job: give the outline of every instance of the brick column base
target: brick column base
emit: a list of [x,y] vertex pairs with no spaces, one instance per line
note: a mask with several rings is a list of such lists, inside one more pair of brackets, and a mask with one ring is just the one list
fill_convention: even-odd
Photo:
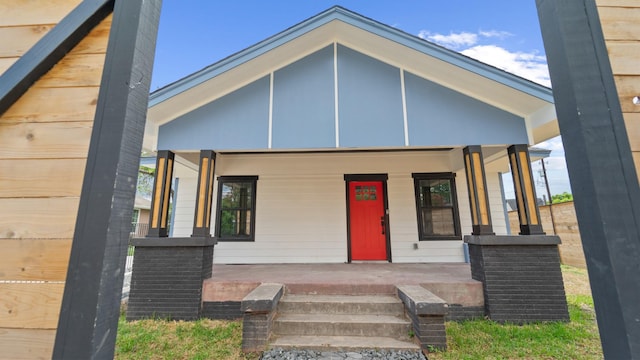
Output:
[[213,249],[215,242],[215,238],[194,238],[148,238],[134,239],[133,244],[135,248],[129,299],[126,316],[127,320],[134,320],[154,317],[181,320],[194,320],[199,318],[201,314],[203,280],[211,277],[212,273]]
[[519,323],[554,321],[568,321],[569,317],[559,257],[558,246],[560,239],[556,236],[535,235],[517,236],[473,235],[465,237],[464,241],[469,244],[472,278],[483,283],[486,315],[493,321]]

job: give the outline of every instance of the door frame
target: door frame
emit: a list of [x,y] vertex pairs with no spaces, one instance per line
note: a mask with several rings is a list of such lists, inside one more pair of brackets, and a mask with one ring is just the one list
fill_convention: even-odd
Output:
[[347,245],[348,263],[352,263],[351,244],[351,230],[350,207],[350,201],[349,186],[351,181],[378,181],[382,182],[383,192],[383,201],[385,225],[385,235],[387,262],[392,263],[390,237],[390,231],[389,212],[387,188],[388,173],[379,173],[377,174],[344,174],[345,187],[347,226]]

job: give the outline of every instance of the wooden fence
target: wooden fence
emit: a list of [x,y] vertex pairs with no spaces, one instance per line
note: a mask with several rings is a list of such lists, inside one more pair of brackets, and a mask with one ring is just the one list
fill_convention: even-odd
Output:
[[[2,358],[21,359],[50,358],[59,314],[86,159],[111,22],[110,15],[31,88],[0,117],[0,244],[4,256],[0,264],[0,345]],[[79,4],[81,0],[2,0],[0,6],[0,73],[4,72]]]

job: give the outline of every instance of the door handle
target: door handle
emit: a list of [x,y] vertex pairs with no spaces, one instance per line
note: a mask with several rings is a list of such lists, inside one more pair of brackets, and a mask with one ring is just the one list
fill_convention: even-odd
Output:
[[382,216],[381,215],[380,222],[382,229],[382,233],[384,236],[386,228],[385,222],[385,218],[386,217]]

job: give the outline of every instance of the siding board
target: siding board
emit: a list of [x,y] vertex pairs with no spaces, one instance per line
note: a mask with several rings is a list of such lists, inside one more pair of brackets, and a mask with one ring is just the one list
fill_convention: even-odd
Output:
[[640,22],[637,20],[640,19],[640,7],[633,8],[617,7],[600,7],[598,10],[602,24],[603,31],[606,41],[617,40],[621,40],[626,41],[633,40],[640,41]]
[[45,25],[33,25],[9,27],[0,27],[0,39],[3,39],[0,43],[0,58],[11,57],[20,57],[26,52],[49,31],[54,27],[51,25],[43,24]]
[[7,359],[20,360],[28,360],[51,359],[56,330],[24,329],[6,329],[0,328],[0,349],[2,349],[2,356]]
[[4,0],[0,2],[0,25],[5,26],[18,26],[29,25],[52,24],[56,24],[75,8],[82,0],[31,0],[27,1],[21,0]]
[[65,281],[71,244],[71,239],[2,239],[0,242],[3,252],[3,265],[0,274],[0,280],[33,280],[56,281]]
[[21,197],[59,197],[76,196],[80,193],[86,159],[53,159],[49,160],[37,159],[26,159],[6,160],[0,159],[0,198]]
[[60,308],[64,286],[64,283],[0,283],[0,303],[3,308],[0,312],[0,327],[15,328],[50,329],[55,329],[58,321],[58,313]]
[[80,55],[69,55],[60,61],[58,65],[41,78],[35,85],[38,87],[80,87],[99,86],[102,74],[102,69],[104,62],[104,54],[82,54]]
[[33,123],[13,124],[6,124],[0,123],[0,143],[4,146],[0,147],[0,158],[11,159],[47,158],[51,159],[64,158],[86,158],[92,129],[92,122],[72,122],[68,123],[47,123],[37,124]]
[[18,198],[0,199],[0,209],[6,209],[0,217],[0,242],[3,239],[57,239],[72,238],[75,224],[79,201],[79,197],[70,197],[68,198]]
[[73,88],[32,88],[26,93],[11,107],[0,117],[3,124],[22,122],[48,122],[71,121],[93,121],[99,89],[98,87],[77,87]]

